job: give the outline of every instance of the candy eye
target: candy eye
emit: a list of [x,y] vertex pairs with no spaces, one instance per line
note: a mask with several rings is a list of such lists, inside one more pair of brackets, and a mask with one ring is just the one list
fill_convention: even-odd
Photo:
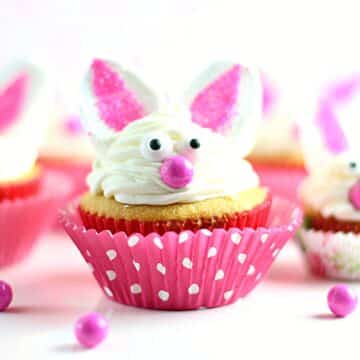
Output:
[[190,139],[189,144],[190,148],[195,149],[195,150],[200,148],[201,147],[201,143],[200,143],[199,139],[195,138],[191,138],[193,139]]
[[348,164],[349,168],[352,170],[357,170],[358,166],[356,162],[352,161],[351,160]]
[[167,136],[163,134],[157,134],[146,137],[143,141],[141,145],[141,152],[144,157],[145,158],[152,161],[158,161],[162,160],[171,155],[173,149],[173,145],[171,139]]

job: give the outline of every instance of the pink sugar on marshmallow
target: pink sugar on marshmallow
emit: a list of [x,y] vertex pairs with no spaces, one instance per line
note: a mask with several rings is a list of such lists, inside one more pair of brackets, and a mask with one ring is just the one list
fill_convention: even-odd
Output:
[[218,131],[223,132],[231,125],[230,123],[238,97],[238,93],[241,69],[240,65],[234,65],[233,67],[206,87],[196,96],[191,106],[191,110],[194,122],[204,127],[206,127],[218,132]]
[[104,61],[98,59],[93,61],[92,68],[92,84],[95,96],[97,97],[99,111],[100,115],[104,122],[112,128],[118,131],[122,129],[129,123],[143,117],[145,113],[143,106],[138,101],[133,93],[127,88],[125,83],[113,69]]
[[5,131],[11,126],[15,123],[22,109],[23,104],[25,100],[26,93],[28,86],[28,76],[25,74],[20,74],[2,91],[0,93],[0,133]]

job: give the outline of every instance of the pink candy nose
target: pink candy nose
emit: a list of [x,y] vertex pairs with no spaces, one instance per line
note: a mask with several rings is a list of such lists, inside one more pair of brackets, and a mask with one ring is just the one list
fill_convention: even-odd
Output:
[[349,192],[349,199],[356,210],[360,210],[360,181],[356,182],[351,188]]
[[189,160],[182,156],[177,155],[169,158],[165,160],[161,166],[160,171],[161,178],[164,183],[170,187],[176,189],[184,187],[192,181],[194,171],[192,163]]

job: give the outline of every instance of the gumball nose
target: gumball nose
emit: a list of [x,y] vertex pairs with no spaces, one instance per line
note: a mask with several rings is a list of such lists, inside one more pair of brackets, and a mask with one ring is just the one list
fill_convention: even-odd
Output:
[[182,156],[177,155],[169,158],[165,160],[161,166],[160,171],[160,175],[163,182],[170,187],[175,189],[182,188],[189,184],[192,180],[194,171],[192,163],[189,160]]
[[349,191],[349,199],[353,206],[356,210],[360,210],[360,181],[356,181],[358,182],[354,184]]

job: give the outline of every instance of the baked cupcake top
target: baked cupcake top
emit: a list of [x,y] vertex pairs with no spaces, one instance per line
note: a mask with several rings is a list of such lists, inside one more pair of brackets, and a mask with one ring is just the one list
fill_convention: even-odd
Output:
[[45,89],[45,84],[44,79],[39,70],[32,65],[24,63],[19,63],[9,66],[0,73],[0,182],[5,182],[19,178],[23,176],[31,170],[35,163],[37,156],[39,146],[41,142],[46,125],[47,115],[46,108],[49,102],[44,98],[48,93]]
[[248,162],[242,158],[248,153],[253,145],[257,126],[260,120],[262,95],[258,73],[252,69],[228,62],[214,64],[195,81],[187,92],[183,102],[178,105],[164,104],[155,93],[133,74],[108,61],[94,60],[85,82],[83,108],[83,120],[85,129],[89,132],[96,149],[96,159],[88,179],[91,192],[114,198],[119,202],[129,204],[162,205],[185,202],[193,202],[223,196],[235,196],[238,192],[259,186],[258,178]]
[[300,195],[309,211],[320,213],[324,217],[334,217],[340,220],[355,221],[360,221],[360,145],[357,139],[358,135],[360,112],[360,76],[352,76],[331,86],[320,99],[317,105],[316,117],[312,125],[303,129],[303,142],[309,175],[300,189]]

